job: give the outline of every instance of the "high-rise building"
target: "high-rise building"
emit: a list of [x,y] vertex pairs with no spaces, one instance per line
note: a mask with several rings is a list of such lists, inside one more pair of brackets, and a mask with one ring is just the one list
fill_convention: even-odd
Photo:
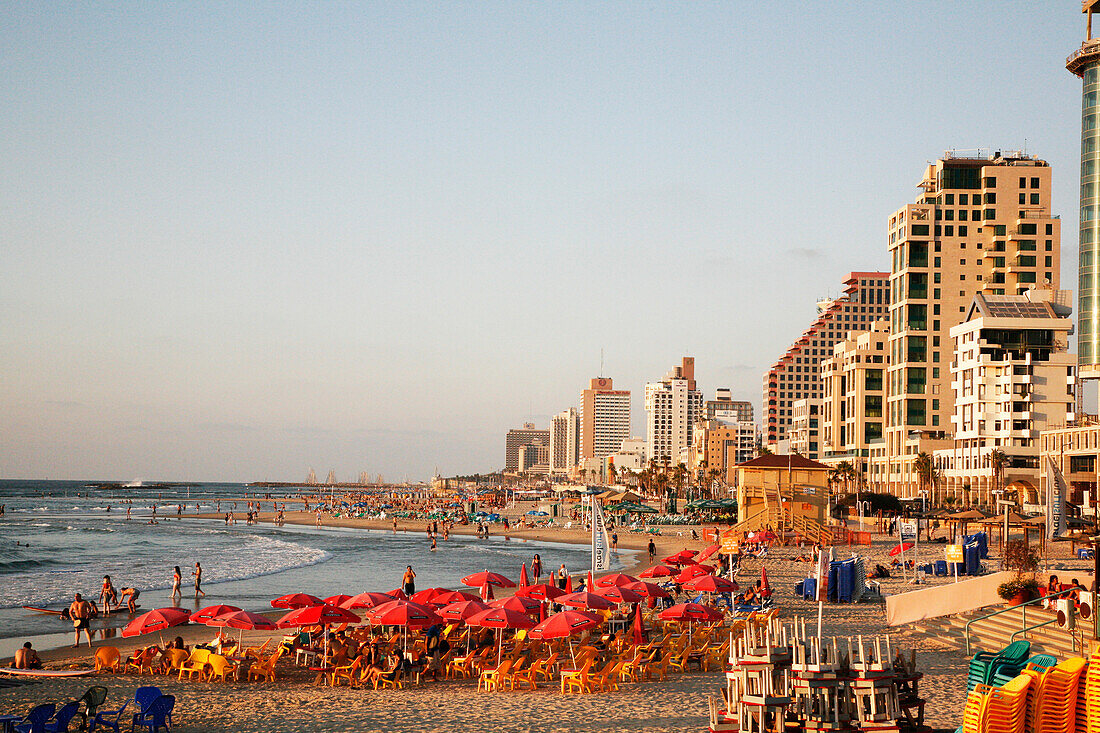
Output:
[[785,438],[793,417],[793,403],[800,399],[816,399],[821,398],[820,361],[832,354],[833,346],[853,331],[865,331],[876,321],[886,315],[889,304],[888,272],[851,272],[844,281],[844,294],[836,299],[827,299],[818,303],[818,315],[814,322],[771,368],[764,377],[763,394],[763,442],[773,448]]
[[820,416],[822,408],[822,399],[807,399],[803,398],[794,402],[792,422],[788,434],[790,453],[797,454],[810,459],[817,460],[820,450]]
[[1040,285],[1057,289],[1060,266],[1060,221],[1051,215],[1051,168],[1046,162],[1020,152],[997,152],[991,155],[963,155],[950,152],[926,168],[916,203],[901,208],[889,218],[888,236],[891,256],[890,363],[887,374],[886,487],[898,495],[914,497],[920,483],[913,466],[917,454],[947,447],[954,410],[950,366],[953,347],[949,330],[963,321],[976,293],[1017,295]]
[[537,441],[519,446],[517,454],[517,471],[522,473],[541,474],[546,475],[549,471],[549,446]]
[[582,391],[581,400],[581,459],[601,459],[619,450],[623,440],[630,436],[630,390],[614,390],[612,378],[599,377],[591,380],[589,388]]
[[[966,503],[993,504],[995,489],[1013,489],[1009,499],[1031,504],[1039,503],[1039,431],[1064,424],[1074,411],[1076,386],[1075,356],[1067,350],[1073,327],[1070,317],[1071,294],[1067,291],[1033,290],[1021,295],[976,294],[965,321],[950,330],[954,343],[952,366],[954,405],[954,446],[935,452],[935,460],[945,479],[937,489]],[[1003,452],[1005,463],[996,474],[991,458],[994,451]]]
[[576,466],[580,459],[580,440],[581,426],[580,415],[576,409],[571,407],[566,410],[553,416],[551,420],[550,438],[549,473],[554,476],[565,476]]
[[647,456],[662,461],[666,456],[673,465],[681,461],[681,449],[691,447],[694,424],[704,412],[702,394],[696,387],[693,357],[683,357],[680,366],[675,367],[659,382],[647,383],[645,395]]
[[705,404],[706,419],[716,419],[725,423],[754,423],[754,412],[752,402],[743,400],[733,400],[731,390],[727,388],[717,388],[715,400],[707,400]]
[[[708,419],[697,422],[694,429],[691,459],[687,464],[689,469],[700,474],[704,471],[718,470],[721,481],[732,487],[736,465],[753,459],[756,452],[757,431],[754,423],[750,422],[731,423],[715,419]],[[699,475],[700,483],[707,479],[707,475]]]
[[538,445],[549,446],[550,434],[549,430],[537,429],[533,423],[526,423],[523,428],[509,430],[506,437],[505,471],[519,471],[519,450],[522,445]]
[[1081,142],[1078,298],[1077,322],[1079,375],[1083,379],[1100,379],[1100,123],[1100,39],[1092,38],[1092,15],[1100,6],[1100,0],[1085,0],[1082,4],[1082,11],[1087,14],[1086,40],[1066,61],[1067,70],[1082,78]]
[[873,323],[869,331],[849,334],[847,338],[834,346],[833,355],[822,362],[823,402],[821,418],[821,462],[831,467],[847,461],[864,480],[871,481],[868,464],[870,445],[884,439],[885,375],[889,360],[888,355],[889,322],[886,318]]

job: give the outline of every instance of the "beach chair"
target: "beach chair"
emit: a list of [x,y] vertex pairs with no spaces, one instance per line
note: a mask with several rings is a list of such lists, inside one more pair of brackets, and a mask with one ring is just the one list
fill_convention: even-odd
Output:
[[254,663],[249,669],[247,678],[249,682],[255,677],[271,682],[275,682],[275,668],[276,664],[284,652],[284,649],[280,646],[270,655],[266,661]]
[[618,690],[618,678],[625,662],[613,660],[607,663],[604,668],[594,675],[590,676],[588,684],[586,688],[586,692],[593,692],[604,690],[609,692]]
[[156,647],[149,647],[142,650],[135,655],[127,659],[124,671],[128,672],[132,669],[137,671],[138,674],[143,674],[147,669],[151,675],[154,669],[154,664],[158,651]]
[[87,729],[90,721],[94,719],[98,709],[105,702],[108,691],[106,687],[100,686],[92,686],[81,697],[77,702],[84,707],[77,713],[81,718],[81,730]]
[[70,723],[74,717],[78,714],[80,706],[80,701],[72,701],[67,703],[57,710],[50,720],[45,723],[43,729],[45,733],[65,733],[69,728]]
[[[1054,656],[1047,654],[1037,654],[1029,658],[1020,672],[1024,669],[1032,669],[1042,673],[1046,672],[1050,668],[1056,665],[1057,661]],[[1010,668],[999,668],[993,675],[991,682],[991,686],[996,687],[1000,687],[1006,684],[1017,676],[1010,674]]]
[[187,660],[180,666],[179,671],[178,679],[182,680],[185,672],[189,680],[197,672],[202,679],[205,672],[206,665],[211,653],[206,649],[194,648]]
[[120,722],[123,714],[131,701],[127,700],[122,707],[116,710],[107,711],[103,710],[97,711],[88,728],[89,733],[94,733],[97,727],[103,727],[112,729],[116,733],[120,733]]
[[188,659],[189,654],[186,650],[180,649],[170,649],[165,652],[163,661],[164,663],[164,668],[163,670],[165,674],[171,674],[178,671],[183,664]]
[[207,681],[212,681],[217,678],[224,682],[227,681],[227,676],[236,672],[238,665],[232,663],[226,657],[219,655],[211,654],[208,659],[207,665],[211,668],[206,677]]
[[132,731],[136,728],[147,728],[150,733],[156,733],[162,728],[166,731],[171,731],[171,714],[174,707],[175,699],[172,695],[161,695],[149,705],[147,709],[135,715],[132,722]]
[[121,658],[121,654],[118,648],[111,646],[104,646],[96,649],[94,656],[94,667],[97,672],[102,670],[107,671],[120,672]]
[[45,733],[45,726],[47,721],[54,715],[56,708],[54,704],[51,703],[35,706],[21,722],[15,724],[12,728],[17,733]]
[[509,688],[514,690],[518,684],[522,683],[526,685],[528,690],[533,690],[537,689],[537,682],[540,675],[549,673],[547,666],[548,658],[540,658],[535,660],[525,669],[518,669],[513,668],[505,679],[505,681]]
[[382,687],[389,687],[393,689],[404,689],[404,671],[400,666],[392,672],[392,677],[388,678],[384,677],[378,677],[373,682],[373,688],[376,690]]
[[579,669],[564,669],[560,671],[561,689],[562,694],[575,690],[582,693],[586,692],[589,684],[589,674],[596,657],[593,656],[586,659],[583,664]]
[[515,664],[515,660],[506,657],[495,669],[484,670],[479,676],[478,685],[479,692],[483,689],[487,692],[497,689],[503,686],[503,682],[510,672],[511,668]]
[[244,657],[252,657],[257,660],[261,660],[264,654],[268,648],[272,640],[269,637],[261,646],[250,646],[245,649]]
[[334,687],[338,686],[341,679],[347,680],[349,687],[357,687],[362,673],[362,665],[363,657],[359,656],[350,664],[338,667],[333,670],[330,677],[330,685]]

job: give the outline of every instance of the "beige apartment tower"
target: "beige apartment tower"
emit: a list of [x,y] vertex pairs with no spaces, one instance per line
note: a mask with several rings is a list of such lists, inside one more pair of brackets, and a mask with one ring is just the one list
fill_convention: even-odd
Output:
[[1051,214],[1051,167],[1044,161],[1020,152],[997,152],[991,155],[962,155],[950,152],[926,168],[917,200],[894,213],[889,219],[888,236],[891,259],[890,334],[885,443],[881,448],[885,488],[903,497],[915,497],[919,483],[913,467],[916,454],[950,446],[951,420],[954,410],[950,368],[953,347],[950,330],[964,320],[975,294],[1018,295],[1032,288],[1058,289],[1060,264],[1060,221]]
[[619,450],[624,440],[630,437],[630,402],[631,394],[629,390],[614,390],[612,378],[598,377],[590,380],[590,387],[582,391],[581,400],[581,459],[601,459]]

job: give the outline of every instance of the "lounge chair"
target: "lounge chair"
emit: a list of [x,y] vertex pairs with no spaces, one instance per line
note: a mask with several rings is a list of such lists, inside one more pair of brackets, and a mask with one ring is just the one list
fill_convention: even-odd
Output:
[[56,708],[53,703],[39,705],[33,708],[23,720],[13,726],[13,730],[17,733],[45,733],[45,726],[47,721],[54,715]]
[[119,672],[121,663],[121,653],[116,647],[110,646],[104,646],[96,649],[94,656],[94,663],[96,671],[104,670],[109,671]]
[[194,648],[188,659],[183,663],[179,669],[178,679],[182,680],[185,672],[189,680],[197,672],[202,679],[205,672],[205,668],[210,655],[210,651],[206,649]]
[[271,639],[269,637],[261,646],[251,646],[246,648],[245,653],[245,657],[249,656],[254,658],[260,660],[271,643]]
[[138,728],[148,728],[149,733],[156,733],[162,728],[166,731],[171,731],[171,715],[175,701],[174,695],[161,695],[149,705],[147,709],[135,715],[132,722],[131,730]]

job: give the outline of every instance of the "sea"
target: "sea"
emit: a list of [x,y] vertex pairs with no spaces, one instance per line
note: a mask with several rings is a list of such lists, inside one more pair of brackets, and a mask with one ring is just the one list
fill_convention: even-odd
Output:
[[[322,597],[371,591],[388,591],[398,587],[407,564],[414,568],[417,588],[438,587],[461,588],[460,579],[473,572],[490,569],[517,580],[522,565],[538,552],[544,568],[553,569],[564,563],[574,574],[590,567],[589,548],[570,544],[505,538],[498,525],[487,540],[453,534],[432,553],[426,533],[270,524],[245,525],[243,521],[247,498],[258,498],[271,490],[232,483],[197,483],[104,485],[90,481],[0,480],[0,622],[0,657],[9,656],[28,639],[40,650],[73,643],[71,623],[52,615],[25,610],[24,605],[60,609],[68,605],[77,591],[98,602],[103,575],[110,575],[116,589],[131,586],[140,591],[141,611],[174,605],[196,610],[220,602],[256,612],[273,610],[269,601],[287,593],[302,592]],[[93,638],[111,638],[131,619],[128,613],[93,620]],[[223,520],[176,519],[176,508],[182,504],[185,514],[236,510],[239,522],[227,526]],[[190,572],[196,561],[202,562],[205,597],[196,602]],[[173,569],[179,565],[183,575],[183,601],[177,605],[170,597]],[[620,570],[633,561],[629,550],[612,557],[612,570]],[[156,505],[158,523],[149,523]]]

